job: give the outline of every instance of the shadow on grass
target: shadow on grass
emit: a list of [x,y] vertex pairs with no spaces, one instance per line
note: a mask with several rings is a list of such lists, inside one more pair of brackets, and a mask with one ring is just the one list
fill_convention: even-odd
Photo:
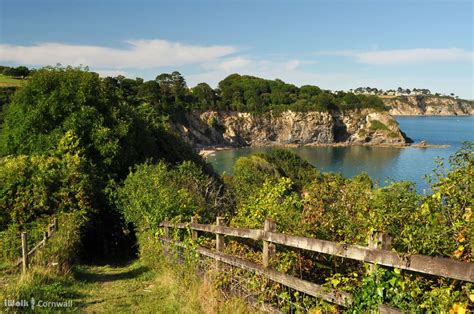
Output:
[[124,268],[123,271],[116,271],[121,268],[116,268],[112,267],[105,270],[103,270],[96,268],[89,269],[79,268],[75,268],[75,278],[81,281],[92,283],[98,283],[109,282],[119,280],[124,280],[138,278],[143,274],[149,271],[149,268],[144,266],[139,266],[132,269],[128,268]]

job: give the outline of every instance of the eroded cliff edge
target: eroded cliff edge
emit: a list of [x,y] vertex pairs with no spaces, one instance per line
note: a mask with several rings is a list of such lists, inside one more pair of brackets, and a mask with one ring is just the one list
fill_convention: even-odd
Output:
[[359,109],[342,112],[337,111],[329,112],[298,112],[286,111],[277,115],[271,113],[257,114],[223,111],[196,111],[186,114],[184,121],[171,124],[175,130],[185,141],[198,148],[220,146],[240,147],[249,146],[294,145],[351,144],[378,145],[405,145],[411,142],[400,129],[395,119],[387,112],[382,112],[371,109]]
[[389,110],[389,113],[393,115],[474,115],[474,102],[465,100],[450,98],[452,97],[422,96],[402,96],[389,99],[382,99]]

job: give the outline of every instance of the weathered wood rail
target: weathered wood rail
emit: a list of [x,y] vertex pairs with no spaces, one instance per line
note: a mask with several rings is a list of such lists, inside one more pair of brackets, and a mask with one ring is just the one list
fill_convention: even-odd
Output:
[[[352,302],[352,296],[348,293],[313,283],[273,270],[269,268],[269,261],[275,253],[275,244],[279,245],[351,259],[376,265],[380,265],[402,269],[415,272],[464,281],[474,282],[474,263],[456,261],[448,258],[401,254],[390,250],[390,238],[385,234],[369,235],[369,246],[365,246],[341,243],[280,233],[276,232],[275,223],[267,218],[263,229],[257,229],[237,228],[225,226],[222,218],[218,216],[216,225],[202,224],[198,223],[197,218],[193,218],[190,223],[172,223],[165,221],[159,225],[165,229],[165,237],[161,239],[167,243],[172,243],[179,246],[184,246],[181,242],[169,240],[169,228],[190,229],[193,239],[198,238],[198,231],[216,234],[216,251],[198,246],[197,250],[201,255],[209,257],[217,261],[217,265],[224,263],[260,274],[276,282],[312,296],[343,306],[349,306]],[[224,246],[224,236],[226,236],[263,241],[263,266],[237,257],[222,253]],[[394,313],[398,310],[382,304],[378,309],[385,313]]]
[[20,267],[18,266],[22,265],[22,272],[24,273],[28,270],[29,266],[30,257],[40,248],[45,246],[50,237],[59,229],[58,222],[57,218],[54,218],[51,224],[47,225],[47,231],[43,232],[43,237],[41,241],[40,241],[29,250],[28,245],[28,236],[27,232],[21,232],[22,253],[22,257],[14,264],[13,268]]

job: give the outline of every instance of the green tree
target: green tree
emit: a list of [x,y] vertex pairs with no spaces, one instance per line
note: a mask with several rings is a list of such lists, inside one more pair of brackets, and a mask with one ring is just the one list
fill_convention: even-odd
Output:
[[208,109],[217,109],[216,107],[217,95],[215,91],[206,83],[199,83],[199,84],[191,89],[192,94],[195,99],[197,103],[197,108],[205,110]]
[[160,87],[160,85],[155,81],[148,81],[138,86],[137,98],[142,101],[147,102],[153,105],[154,106],[158,106],[161,98]]

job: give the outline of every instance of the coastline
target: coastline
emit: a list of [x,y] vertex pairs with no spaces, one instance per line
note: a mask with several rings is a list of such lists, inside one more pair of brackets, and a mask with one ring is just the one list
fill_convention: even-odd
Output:
[[397,117],[471,117],[474,115],[470,114],[396,114],[390,113],[392,116]]
[[262,147],[285,148],[308,147],[340,147],[359,146],[374,147],[393,148],[397,148],[401,149],[406,148],[449,148],[451,145],[437,144],[430,144],[421,142],[419,143],[395,144],[373,144],[367,143],[363,144],[357,143],[348,143],[343,142],[339,143],[323,143],[301,144],[283,144],[279,143],[262,145],[240,146],[216,146],[196,147],[195,149],[201,157],[206,158],[211,155],[219,151],[241,148],[248,147]]

